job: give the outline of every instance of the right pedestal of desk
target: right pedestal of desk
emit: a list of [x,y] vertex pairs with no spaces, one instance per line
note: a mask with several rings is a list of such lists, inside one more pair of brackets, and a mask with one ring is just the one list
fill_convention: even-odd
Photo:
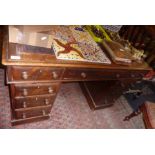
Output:
[[123,91],[124,91],[128,88],[131,83],[133,83],[133,80],[126,80],[122,81],[116,80],[109,80],[105,81],[98,81],[80,82],[80,84],[81,88],[86,98],[89,105],[92,110],[102,109],[109,106],[113,105],[113,104],[116,100],[117,99],[122,95]]

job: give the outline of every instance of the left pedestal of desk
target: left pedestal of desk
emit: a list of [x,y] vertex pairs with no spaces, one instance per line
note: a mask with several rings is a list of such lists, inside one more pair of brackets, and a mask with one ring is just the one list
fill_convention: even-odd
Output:
[[32,122],[33,122],[50,118],[50,113],[57,94],[59,90],[61,83],[60,81],[63,73],[63,69],[58,68],[40,67],[32,67],[14,66],[10,66],[8,67],[7,68],[7,75],[8,83],[10,86],[11,107],[12,117],[11,123],[14,125]]

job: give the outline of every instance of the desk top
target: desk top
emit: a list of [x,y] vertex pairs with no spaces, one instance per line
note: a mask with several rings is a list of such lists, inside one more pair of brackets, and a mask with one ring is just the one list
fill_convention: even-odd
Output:
[[64,67],[83,68],[99,68],[108,69],[135,70],[152,70],[148,65],[147,63],[139,64],[141,63],[133,63],[133,64],[129,66],[123,65],[119,65],[112,62],[112,59],[111,62],[113,63],[109,64],[94,63],[86,62],[82,62],[67,60],[62,60],[56,59],[54,52],[52,52],[50,48],[41,47],[37,47],[29,45],[14,43],[9,43],[8,28],[5,28],[5,31],[3,43],[2,60],[2,64],[5,65],[11,65],[30,66],[43,66]]

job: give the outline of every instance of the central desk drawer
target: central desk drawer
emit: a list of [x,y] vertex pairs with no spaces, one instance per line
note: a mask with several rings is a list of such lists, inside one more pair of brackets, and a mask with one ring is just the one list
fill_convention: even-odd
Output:
[[14,97],[19,97],[34,96],[38,95],[51,94],[56,94],[57,91],[59,87],[60,83],[46,83],[42,84],[24,84],[26,85],[20,84],[12,84],[11,87],[13,94]]
[[113,74],[109,72],[108,74],[104,71],[98,71],[90,69],[66,69],[65,74],[64,72],[63,80],[88,80],[99,79],[103,79],[103,75],[105,77],[110,77],[114,76]]
[[103,80],[101,79],[110,80],[114,80],[126,78],[142,78],[142,74],[139,72],[134,71],[132,72],[128,71],[114,70],[106,70],[96,69],[98,70],[90,69],[66,69],[65,74],[64,72],[63,80],[78,80],[76,81],[81,80],[81,81],[84,80],[84,81],[91,80]]
[[47,81],[60,80],[62,76],[63,72],[64,69],[62,68],[55,68],[51,67],[53,68],[47,67],[27,67],[23,66],[23,67],[18,66],[14,66],[12,67],[8,67],[8,72],[7,70],[8,78],[8,83],[14,82],[18,82],[22,81],[20,82],[29,81]]
[[41,96],[32,97],[34,96],[26,97],[21,97],[15,98],[13,102],[15,110],[16,109],[27,108],[31,107],[44,106],[49,105],[53,105],[54,99],[55,99],[55,95],[39,95]]

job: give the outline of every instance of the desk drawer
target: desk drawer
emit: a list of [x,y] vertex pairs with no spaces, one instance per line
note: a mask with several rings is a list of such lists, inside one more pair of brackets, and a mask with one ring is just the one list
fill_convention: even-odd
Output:
[[20,82],[29,81],[40,81],[44,82],[42,81],[48,82],[46,81],[60,80],[62,76],[64,69],[62,68],[55,68],[51,67],[53,68],[47,67],[29,67],[21,66],[23,67],[19,66],[11,66],[13,67],[8,67],[7,74],[8,72],[8,83],[14,82],[18,82],[22,81]]
[[142,73],[139,71],[129,71],[113,70],[105,70],[97,69],[99,70],[87,69],[66,69],[65,74],[64,72],[63,80],[70,80],[77,81],[81,80],[79,81],[100,80],[104,79],[107,80],[112,80],[128,78],[128,79],[135,78],[142,78],[144,75],[144,73]]
[[17,125],[22,124],[35,122],[40,121],[42,121],[50,118],[50,117],[48,114],[44,116],[37,116],[24,119],[18,119],[12,118],[11,123],[13,125]]
[[33,96],[39,95],[50,94],[56,94],[59,87],[60,83],[45,83],[43,84],[25,84],[27,85],[19,84],[13,84],[11,85],[11,89],[13,94],[12,96],[16,98],[20,97]]
[[26,109],[16,110],[14,111],[15,115],[15,118],[18,119],[24,119],[32,117],[41,116],[45,116],[49,114],[51,110],[51,106],[45,106],[47,107],[43,107],[31,108],[32,109],[26,108],[28,109],[24,108]]
[[17,109],[24,108],[35,107],[40,106],[53,105],[54,99],[55,99],[55,95],[41,95],[43,96],[38,96],[34,97],[30,96],[31,97],[24,97],[16,98],[13,100],[14,108]]
[[97,79],[96,80],[105,78],[112,77],[114,78],[115,74],[114,76],[113,73],[108,72],[108,75],[107,72],[101,70],[99,71],[100,70],[85,69],[66,69],[65,74],[64,72],[63,80],[93,80]]

